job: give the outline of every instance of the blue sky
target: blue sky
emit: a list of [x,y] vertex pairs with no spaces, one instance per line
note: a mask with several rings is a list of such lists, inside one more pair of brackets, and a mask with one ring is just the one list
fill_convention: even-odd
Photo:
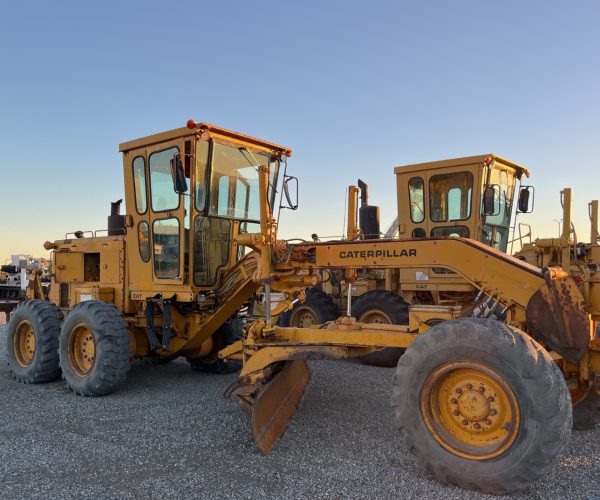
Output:
[[587,201],[599,198],[600,44],[597,39],[600,3],[552,1],[292,2],[95,2],[59,1],[4,2],[0,23],[0,191],[0,260],[17,251],[43,256],[42,241],[60,238],[69,230],[105,228],[109,203],[123,196],[119,142],[184,125],[188,118],[205,121],[292,147],[289,169],[300,178],[300,210],[281,219],[283,236],[336,235],[342,233],[345,187],[361,177],[370,184],[371,203],[380,205],[384,227],[396,216],[394,165],[494,152],[530,167],[536,191],[536,212],[524,218],[539,236],[554,236],[560,214],[558,191],[567,185],[575,189],[574,217],[580,240],[588,240]]

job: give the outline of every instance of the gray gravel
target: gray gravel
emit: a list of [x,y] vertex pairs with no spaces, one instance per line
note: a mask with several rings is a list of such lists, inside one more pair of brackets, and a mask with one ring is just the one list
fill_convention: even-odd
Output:
[[[167,365],[134,364],[126,387],[116,394],[100,398],[79,398],[68,392],[63,382],[32,386],[20,384],[10,378],[5,356],[5,327],[0,326],[0,498],[137,498],[144,497],[253,498],[493,498],[439,484],[420,470],[394,429],[388,403],[393,370],[367,367],[349,363],[320,361],[311,363],[313,377],[300,407],[280,442],[268,457],[261,456],[252,443],[247,417],[221,395],[236,375],[208,375],[190,371],[185,361],[179,359]],[[515,498],[600,498],[600,430],[575,432],[569,448],[545,479]]]

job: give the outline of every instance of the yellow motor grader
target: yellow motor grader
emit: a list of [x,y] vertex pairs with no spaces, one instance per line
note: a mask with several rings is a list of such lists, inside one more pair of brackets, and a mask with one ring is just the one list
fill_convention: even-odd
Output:
[[[533,207],[533,188],[521,184],[529,175],[528,168],[495,154],[480,155],[398,166],[394,170],[397,189],[397,217],[384,238],[464,237],[474,239],[504,252],[508,252],[510,229],[519,214],[531,211]],[[475,309],[487,314],[487,299],[460,274],[440,266],[422,268],[376,269],[356,269],[352,285],[348,287],[343,273],[330,269],[322,271],[323,278],[317,287],[308,291],[306,300],[283,314],[278,322],[282,326],[307,327],[335,319],[345,312],[348,299],[347,292],[351,292],[351,313],[360,323],[407,324],[410,305],[455,305],[464,309],[462,316]],[[367,184],[359,179],[357,185],[348,187],[347,241],[380,239],[379,207],[369,204]],[[361,357],[361,362],[378,366],[395,367],[402,350],[390,348]],[[483,201],[487,196],[488,208],[494,207],[485,214]]]
[[[194,367],[218,372],[241,360],[240,378],[227,394],[250,413],[253,438],[262,453],[268,453],[280,437],[301,398],[310,375],[306,359],[359,357],[389,347],[407,349],[397,365],[392,392],[394,418],[410,449],[440,481],[495,493],[518,490],[540,478],[569,439],[572,421],[570,388],[589,396],[600,386],[600,340],[592,338],[592,322],[600,320],[600,280],[595,272],[583,286],[558,267],[541,269],[473,239],[443,235],[417,239],[293,243],[277,239],[275,214],[282,205],[296,208],[297,180],[285,172],[291,149],[207,124],[190,121],[186,127],[122,144],[126,213],[120,216],[118,203],[114,203],[107,234],[79,232],[44,246],[52,252],[52,282],[49,294],[33,279],[29,300],[21,303],[12,316],[7,333],[9,365],[16,379],[30,383],[48,382],[62,376],[77,395],[97,396],[110,393],[124,383],[132,357],[164,360],[184,355]],[[434,267],[446,268],[459,274],[493,301],[501,314],[486,318],[460,317],[462,311],[450,305],[411,305],[406,325],[360,324],[348,313],[335,321],[307,329],[277,326],[276,317],[306,297],[306,290],[318,283],[320,269],[338,269],[351,284],[356,269],[419,269]],[[231,320],[241,308],[247,308],[247,323],[239,340],[232,335]],[[264,298],[265,317],[253,318],[252,305],[259,294]],[[483,201],[485,214],[495,214],[494,185]],[[475,196],[464,202],[476,213]],[[275,291],[285,298],[274,303]]]

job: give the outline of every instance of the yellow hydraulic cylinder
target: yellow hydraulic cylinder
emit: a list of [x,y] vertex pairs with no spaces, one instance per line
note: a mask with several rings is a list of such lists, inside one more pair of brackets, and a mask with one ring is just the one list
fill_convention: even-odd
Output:
[[571,217],[571,188],[566,188],[561,191],[561,198],[563,210],[563,220],[561,240],[561,266],[564,267],[568,266],[570,261],[569,255],[570,249]]
[[348,191],[348,199],[347,240],[351,241],[359,238],[360,233],[357,222],[357,211],[359,188],[356,186],[349,186]]
[[588,204],[589,214],[591,224],[591,228],[590,243],[595,245],[599,240],[600,238],[598,222],[598,200],[593,200]]

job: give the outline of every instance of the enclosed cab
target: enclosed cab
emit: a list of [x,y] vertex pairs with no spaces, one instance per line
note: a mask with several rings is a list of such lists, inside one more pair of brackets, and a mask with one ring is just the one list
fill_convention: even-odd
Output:
[[[531,210],[533,200],[531,187],[523,187],[518,200],[521,207],[515,207],[515,193],[519,192],[520,181],[524,177],[530,177],[527,168],[497,155],[489,154],[400,166],[394,169],[397,186],[398,220],[398,238],[403,239],[438,237],[462,237],[478,240],[502,252],[507,253],[513,219],[517,211],[526,212]],[[453,272],[443,268],[434,267],[421,269],[402,269],[391,282],[398,287],[396,291],[408,302],[437,303],[465,298],[472,299],[472,286]]]
[[[140,300],[157,293],[177,295],[177,300],[183,302],[197,301],[198,296],[219,287],[224,273],[239,260],[243,249],[234,241],[238,233],[255,231],[260,221],[259,204],[258,165],[269,164],[271,172],[269,200],[274,205],[280,161],[292,152],[288,149],[207,124],[187,127],[121,144],[120,150],[123,154],[127,211],[128,239],[129,283],[132,299]],[[187,190],[178,194],[174,189],[174,171],[178,168],[182,171]]]
[[[524,176],[529,177],[528,169],[497,155],[480,155],[439,161],[401,166],[395,168],[397,188],[398,214],[398,231],[400,239],[409,238],[459,236],[478,240],[504,252],[507,251],[515,190],[519,189],[517,184]],[[483,201],[486,189],[491,203],[487,211]]]

